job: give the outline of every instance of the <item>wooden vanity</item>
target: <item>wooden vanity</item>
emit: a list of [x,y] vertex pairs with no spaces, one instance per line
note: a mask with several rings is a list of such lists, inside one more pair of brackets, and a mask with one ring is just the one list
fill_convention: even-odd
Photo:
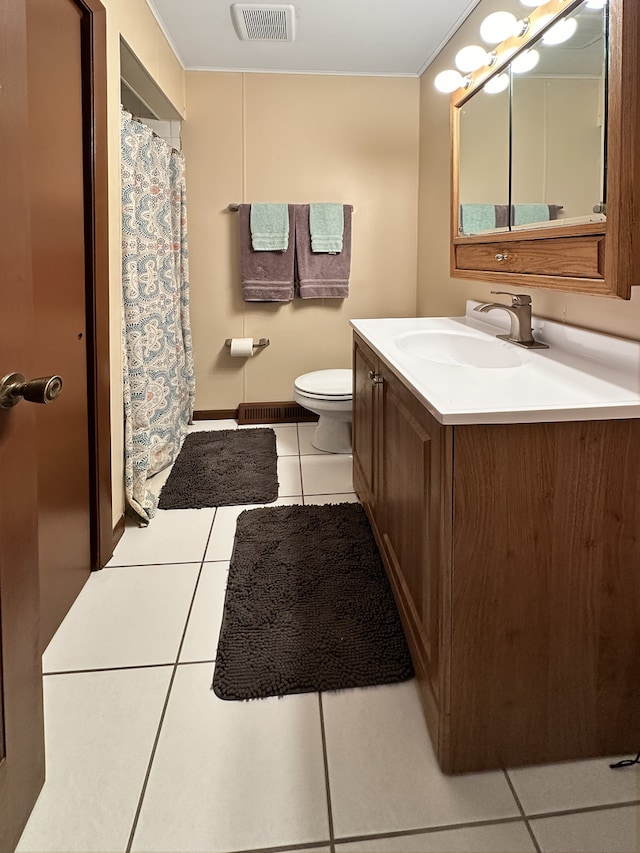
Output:
[[397,601],[416,670],[427,725],[442,770],[453,773],[637,752],[640,748],[640,418],[529,423],[443,424],[436,419],[400,372],[390,366],[356,331],[354,338],[353,457],[355,489],[369,516]]

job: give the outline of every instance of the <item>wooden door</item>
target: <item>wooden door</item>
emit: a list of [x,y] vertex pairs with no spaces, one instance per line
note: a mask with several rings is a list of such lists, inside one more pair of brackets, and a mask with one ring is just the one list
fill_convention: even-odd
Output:
[[[37,513],[37,458],[35,405],[23,403],[11,409],[0,409],[0,831],[0,851],[13,851],[44,779],[44,754],[38,611]],[[29,182],[25,145],[28,127],[26,75],[26,25],[24,0],[4,0],[0,5],[0,132],[3,141],[0,171],[0,346],[0,376],[16,371],[33,377],[33,329],[30,244]]]
[[[90,566],[98,568],[110,558],[114,543],[111,511],[108,316],[106,121],[106,15],[99,0],[1,0],[0,11],[0,135],[3,141],[0,175],[0,375],[18,372],[30,378],[60,372],[66,381],[61,398],[48,407],[22,402],[10,409],[0,409],[0,851],[13,851],[45,777],[42,712],[39,565],[42,571],[45,616],[43,638],[48,639],[79,586],[58,576],[63,595],[52,594],[47,567],[64,567],[65,540],[71,540],[70,554],[81,554],[81,569],[76,562],[71,571],[85,580]],[[60,181],[47,170],[57,168],[72,160],[72,179]],[[82,107],[80,134],[77,128],[79,91]],[[73,288],[67,288],[66,276],[73,277]]]
[[64,388],[55,406],[37,407],[38,443],[39,527],[42,649],[47,645],[91,571],[87,338],[85,267],[85,173],[83,115],[82,9],[71,0],[31,0],[27,4],[29,129],[28,146],[31,194],[32,260],[35,315],[34,366],[37,375],[58,374],[63,377]]

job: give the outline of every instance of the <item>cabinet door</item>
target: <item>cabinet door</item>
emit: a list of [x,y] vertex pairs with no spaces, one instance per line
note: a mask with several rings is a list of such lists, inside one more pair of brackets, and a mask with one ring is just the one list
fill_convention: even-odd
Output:
[[369,511],[375,517],[376,473],[376,425],[375,411],[376,389],[375,381],[378,369],[378,360],[374,352],[356,335],[354,339],[353,367],[354,373],[353,416],[353,435],[352,439],[354,488],[362,502]]
[[434,735],[439,713],[446,712],[448,704],[443,677],[443,645],[449,635],[448,599],[451,530],[450,447],[450,428],[441,426],[390,371],[382,366],[383,383],[380,387],[379,416],[380,475],[382,503],[381,522],[383,543],[421,686],[427,720]]

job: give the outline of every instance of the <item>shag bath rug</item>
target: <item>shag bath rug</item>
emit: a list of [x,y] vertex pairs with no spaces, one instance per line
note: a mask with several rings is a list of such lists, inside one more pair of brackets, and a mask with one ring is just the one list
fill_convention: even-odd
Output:
[[244,700],[297,693],[343,689],[404,681],[413,675],[413,668],[393,595],[365,513],[358,503],[315,506],[285,506],[247,510],[239,515],[230,568],[213,682],[214,693],[224,700]]
[[268,503],[276,500],[278,494],[277,461],[275,432],[268,428],[245,429],[196,432],[187,435],[167,481],[160,494],[158,506],[162,509],[198,508],[255,503]]

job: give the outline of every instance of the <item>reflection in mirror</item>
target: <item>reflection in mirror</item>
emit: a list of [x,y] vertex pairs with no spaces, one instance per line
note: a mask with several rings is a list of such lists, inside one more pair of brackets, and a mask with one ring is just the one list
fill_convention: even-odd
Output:
[[479,91],[463,105],[460,111],[459,136],[459,234],[471,234],[509,228],[509,117],[510,99],[508,86],[502,90],[494,93]]
[[531,46],[540,58],[531,70],[518,74],[519,56],[512,63],[512,169],[511,196],[514,229],[550,225],[579,223],[602,220],[605,216],[593,210],[604,201],[604,150],[606,70],[606,9],[594,9],[592,0],[586,0],[560,24],[568,37],[562,43],[554,44],[554,36],[564,35],[555,27]]

